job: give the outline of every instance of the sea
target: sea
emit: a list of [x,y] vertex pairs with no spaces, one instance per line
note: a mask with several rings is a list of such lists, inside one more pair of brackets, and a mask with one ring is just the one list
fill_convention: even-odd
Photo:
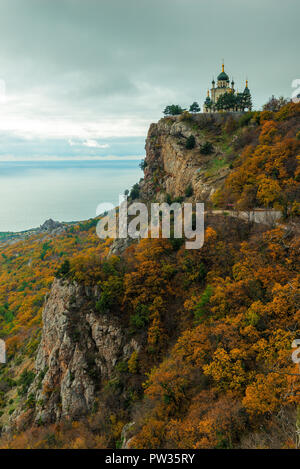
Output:
[[17,232],[39,227],[44,221],[50,218],[54,220],[68,222],[86,220],[96,216],[97,206],[102,203],[109,203],[118,204],[119,194],[123,194],[126,189],[130,189],[143,175],[139,165],[140,160],[125,160],[95,161],[32,161],[0,162],[0,232]]

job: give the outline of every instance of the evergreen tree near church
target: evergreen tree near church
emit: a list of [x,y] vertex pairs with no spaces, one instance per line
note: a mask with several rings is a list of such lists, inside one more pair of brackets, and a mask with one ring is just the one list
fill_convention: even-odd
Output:
[[228,75],[225,71],[223,62],[221,73],[217,77],[217,83],[213,78],[212,83],[212,87],[208,90],[206,98],[203,105],[203,109],[204,113],[227,112],[241,112],[252,109],[252,103],[251,94],[248,85],[248,80],[246,80],[246,85],[244,90],[241,94],[236,91],[233,77],[231,83]]
[[253,109],[252,108],[252,100],[250,91],[248,87],[248,81],[246,81],[246,86],[243,95],[242,102],[243,106],[243,110],[247,108],[249,110]]
[[186,110],[182,108],[181,107],[180,105],[176,105],[172,104],[173,105],[166,106],[165,110],[162,112],[166,115],[177,115],[181,114]]
[[190,107],[189,112],[196,113],[200,112],[200,107],[198,103],[197,102],[193,102],[193,103]]
[[243,93],[239,93],[235,94],[230,92],[229,93],[225,93],[219,97],[215,106],[217,111],[244,111],[245,109],[252,110],[252,103],[251,94],[247,86],[246,87]]
[[236,96],[236,109],[239,110],[244,111],[244,94],[242,93],[237,93]]
[[217,102],[216,105],[216,109],[219,111],[223,110],[224,111],[236,110],[237,102],[236,95],[235,95],[232,93],[225,93],[219,97]]

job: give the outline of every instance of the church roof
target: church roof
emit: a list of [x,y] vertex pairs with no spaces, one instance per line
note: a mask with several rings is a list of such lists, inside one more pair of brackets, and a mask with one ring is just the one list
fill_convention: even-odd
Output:
[[218,75],[217,79],[219,80],[217,81],[228,81],[229,83],[229,76],[225,73],[224,68],[224,62],[222,65],[222,72]]
[[246,80],[246,86],[244,90],[244,94],[250,95],[250,91],[248,87],[248,80]]
[[221,81],[229,81],[229,77],[228,76],[225,72],[221,72],[218,76],[218,80]]

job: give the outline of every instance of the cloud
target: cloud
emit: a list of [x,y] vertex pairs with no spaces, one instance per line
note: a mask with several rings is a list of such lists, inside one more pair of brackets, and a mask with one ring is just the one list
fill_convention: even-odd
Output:
[[109,145],[107,144],[101,144],[99,143],[95,140],[90,139],[84,142],[83,141],[83,145],[91,148],[109,148]]
[[104,144],[102,144],[95,140],[91,139],[90,139],[83,141],[75,141],[71,139],[69,139],[69,145],[72,146],[85,146],[91,148],[99,148],[104,149],[109,148],[110,145],[106,143]]
[[144,152],[144,137],[111,137],[105,142],[97,140],[74,137],[66,139],[64,136],[48,137],[36,135],[34,138],[30,138],[26,135],[17,135],[13,132],[2,132],[0,134],[0,160],[27,160],[34,159],[41,160],[57,158],[62,160],[79,159],[127,159],[141,159]]
[[[212,0],[153,0],[149,1],[133,0],[50,0],[0,0],[0,80],[5,80],[6,100],[0,103],[0,131],[22,139],[41,141],[79,139],[104,145],[109,138],[146,137],[148,125],[162,116],[162,110],[167,104],[178,103],[185,107],[195,100],[202,104],[213,75],[217,75],[223,56],[227,73],[234,76],[238,88],[242,89],[247,75],[255,106],[260,107],[271,94],[291,96],[291,81],[298,77],[298,23],[300,4],[295,0],[278,1]],[[82,155],[85,149],[105,150],[105,147],[81,145]],[[142,154],[144,144],[141,138],[138,153]]]

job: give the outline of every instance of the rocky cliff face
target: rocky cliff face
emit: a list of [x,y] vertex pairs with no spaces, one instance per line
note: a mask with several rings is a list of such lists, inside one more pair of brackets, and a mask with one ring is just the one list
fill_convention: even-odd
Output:
[[[150,126],[146,142],[145,177],[141,185],[141,197],[150,200],[154,198],[163,201],[168,193],[173,198],[184,196],[187,187],[191,185],[193,189],[193,199],[200,201],[207,201],[229,173],[229,166],[226,162],[225,154],[228,148],[224,149],[224,142],[218,136],[218,128],[223,128],[229,118],[232,122],[241,116],[237,112],[235,115],[219,114],[215,116],[202,114],[196,115],[186,115],[164,118],[157,123]],[[194,149],[186,149],[187,139],[192,136],[196,139]],[[203,151],[203,146],[208,142],[212,143],[212,151],[207,154]]]
[[41,342],[39,346],[35,365],[36,371],[36,377],[29,389],[23,407],[18,408],[13,415],[11,421],[11,426],[21,429],[30,422],[35,422],[35,424],[57,422],[63,419],[75,419],[83,416],[93,409],[97,395],[105,380],[113,377],[115,365],[119,360],[123,361],[128,359],[134,351],[139,349],[139,343],[134,339],[129,337],[117,317],[110,315],[100,315],[95,312],[95,300],[98,294],[97,287],[90,288],[56,279],[53,284],[51,292],[46,302],[43,313],[43,332]]

